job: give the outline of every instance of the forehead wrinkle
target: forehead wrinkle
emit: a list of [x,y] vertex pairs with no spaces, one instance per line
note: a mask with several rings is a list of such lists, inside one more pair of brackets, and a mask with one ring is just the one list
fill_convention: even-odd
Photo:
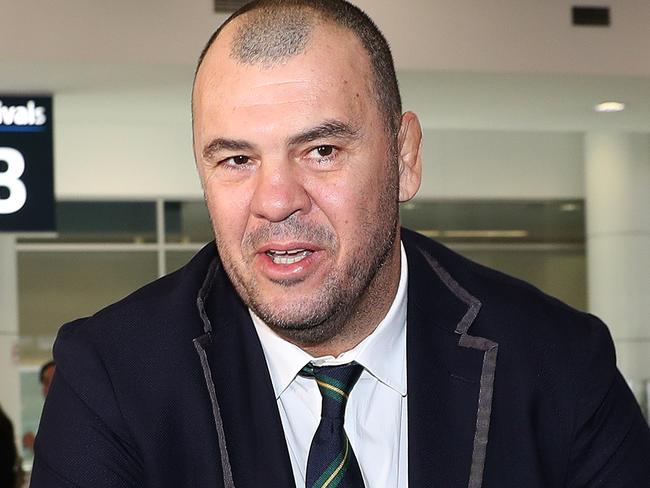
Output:
[[314,99],[314,97],[304,97],[306,98],[288,100],[286,101],[276,101],[262,102],[252,103],[244,106],[252,108],[259,107],[273,106],[284,105],[289,105],[297,103],[311,103]]
[[284,81],[264,83],[251,87],[245,99],[241,101],[241,106],[253,108],[258,107],[277,106],[291,104],[311,104],[318,100],[318,92],[323,91],[314,87],[309,80],[301,80],[299,81]]
[[270,86],[296,85],[306,85],[310,84],[310,80],[306,79],[298,79],[296,80],[274,81],[273,82],[263,83],[256,84],[253,88],[264,88]]

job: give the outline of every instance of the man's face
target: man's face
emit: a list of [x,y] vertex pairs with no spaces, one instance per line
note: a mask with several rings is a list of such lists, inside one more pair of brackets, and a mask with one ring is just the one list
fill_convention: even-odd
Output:
[[[305,51],[273,66],[241,64],[230,57],[231,29],[226,28],[206,56],[198,74],[194,94],[194,125],[195,155],[223,265],[244,302],[272,327],[287,330],[306,330],[345,314],[350,316],[383,263],[399,249],[395,237],[398,227],[398,171],[382,117],[370,92],[371,78],[368,57],[354,34],[330,26],[316,28]],[[302,338],[308,343],[326,339],[327,331]]]

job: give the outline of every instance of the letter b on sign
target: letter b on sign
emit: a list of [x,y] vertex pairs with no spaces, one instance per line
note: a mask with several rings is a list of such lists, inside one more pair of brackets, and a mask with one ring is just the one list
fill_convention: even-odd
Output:
[[25,185],[20,179],[25,169],[25,161],[23,155],[15,149],[6,147],[0,147],[0,161],[6,163],[7,167],[5,171],[0,173],[0,187],[4,187],[9,190],[9,194],[8,198],[0,199],[0,214],[11,214],[16,212],[22,208],[25,204],[27,199],[27,194]]

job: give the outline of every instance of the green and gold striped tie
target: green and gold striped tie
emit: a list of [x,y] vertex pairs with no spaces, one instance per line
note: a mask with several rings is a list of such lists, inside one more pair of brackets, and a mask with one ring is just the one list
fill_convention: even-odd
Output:
[[322,408],[321,419],[310,448],[307,466],[306,481],[306,488],[364,488],[364,483],[359,466],[344,429],[344,414],[349,394],[362,372],[364,367],[355,363],[345,364],[346,365],[317,367],[310,364],[306,365],[301,371],[300,375],[315,378],[322,397]]

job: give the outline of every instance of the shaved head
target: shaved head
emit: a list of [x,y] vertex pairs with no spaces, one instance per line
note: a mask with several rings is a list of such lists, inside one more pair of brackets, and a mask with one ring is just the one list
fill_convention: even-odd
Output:
[[242,64],[260,64],[266,67],[276,66],[305,51],[315,27],[329,23],[351,31],[360,41],[369,59],[373,78],[371,88],[385,122],[386,131],[394,138],[399,128],[401,116],[401,101],[391,53],[387,41],[373,22],[363,11],[344,0],[258,0],[249,3],[231,15],[211,37],[201,54],[197,68],[197,73],[208,51],[224,28],[232,23],[234,28],[230,48],[230,54],[233,59]]
[[305,9],[293,9],[288,17],[282,10],[272,10],[268,12],[261,9],[250,12],[241,20],[233,37],[231,45],[231,57],[244,64],[256,64],[273,65],[301,53],[305,50],[309,37],[314,25],[314,16],[309,14]]

